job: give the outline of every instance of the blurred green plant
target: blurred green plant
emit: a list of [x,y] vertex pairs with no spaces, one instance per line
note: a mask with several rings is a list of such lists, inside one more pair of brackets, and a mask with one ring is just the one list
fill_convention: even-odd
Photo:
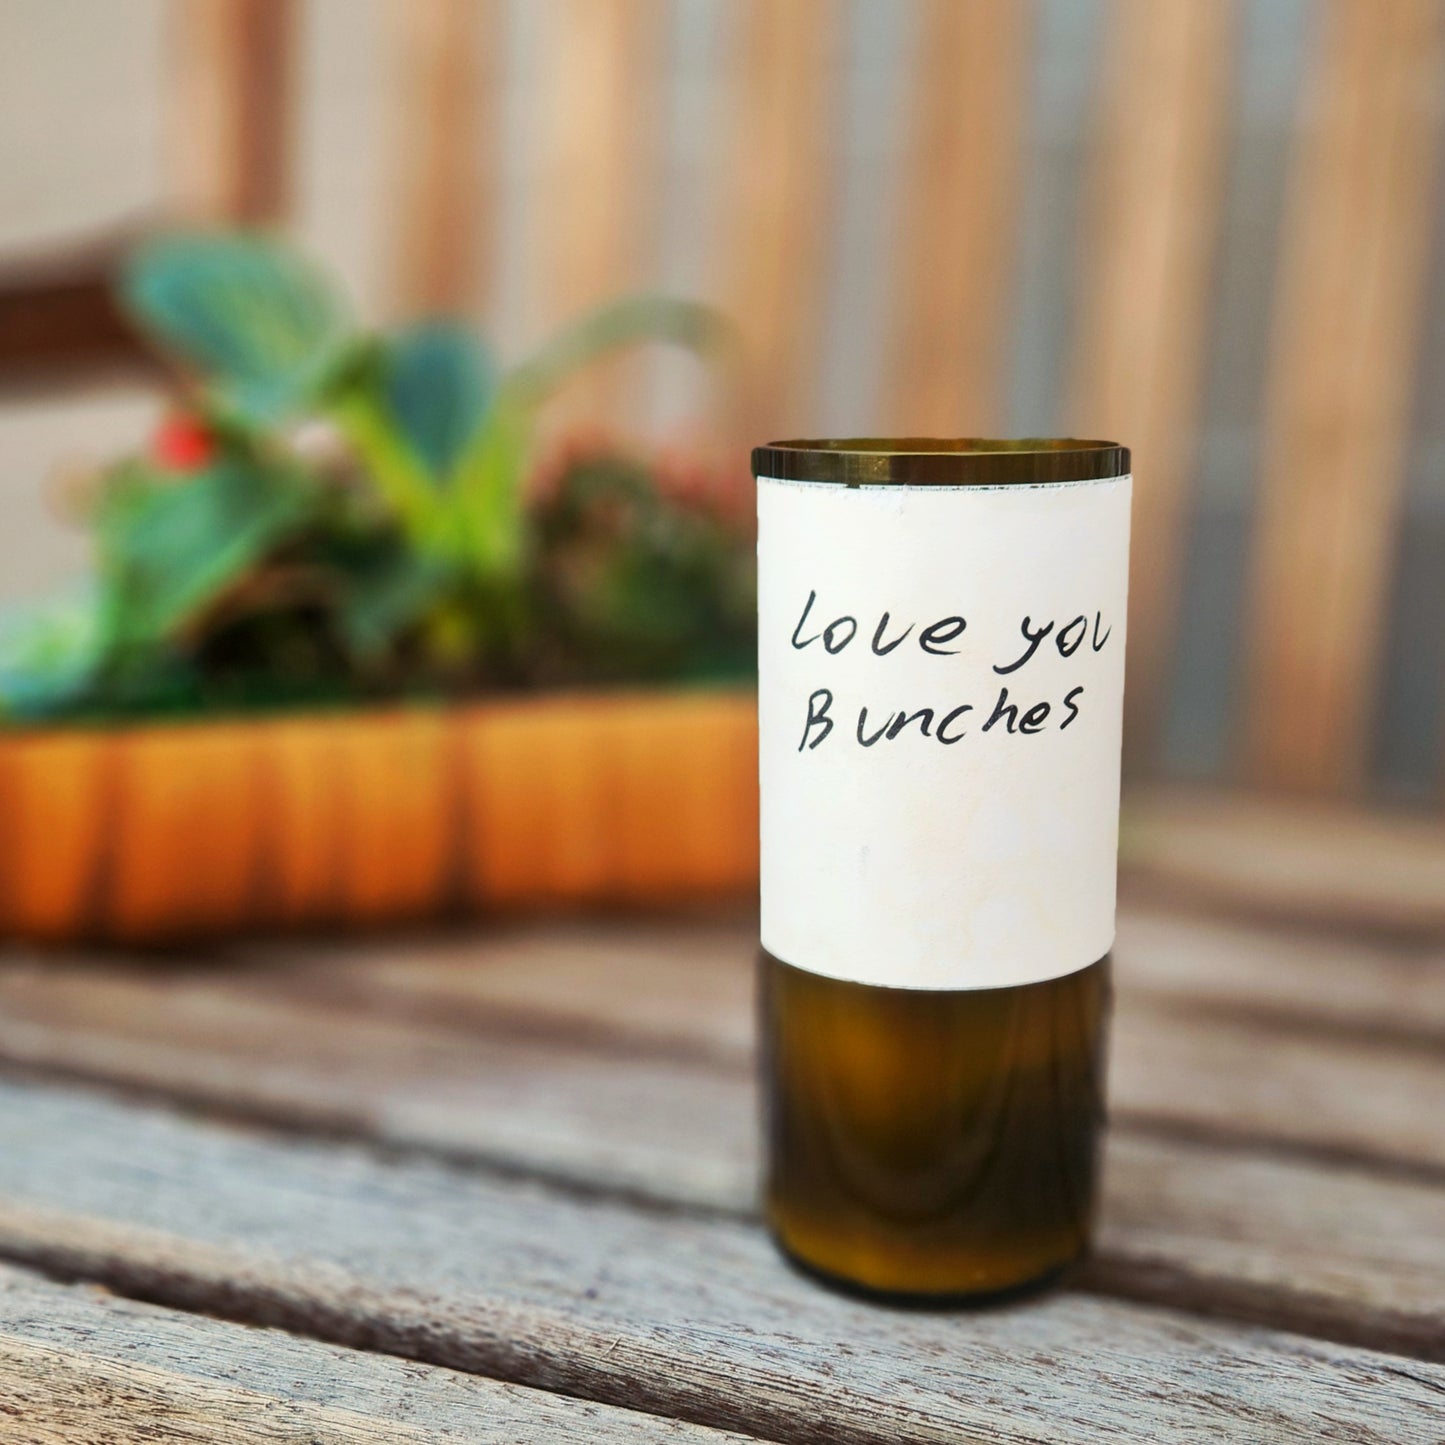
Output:
[[92,518],[98,564],[93,588],[0,619],[0,712],[12,719],[111,716],[580,681],[642,681],[746,675],[751,664],[752,572],[745,538],[708,506],[663,495],[647,461],[609,452],[575,457],[540,498],[528,499],[540,405],[584,366],[622,346],[661,339],[707,355],[721,348],[726,332],[713,311],[694,303],[649,297],[622,300],[586,315],[522,365],[504,371],[480,338],[454,321],[426,321],[386,335],[360,330],[321,271],[282,242],[253,234],[186,234],[156,240],[134,254],[120,295],[132,319],[185,377],[184,402],[145,454],[123,458],[100,477]]

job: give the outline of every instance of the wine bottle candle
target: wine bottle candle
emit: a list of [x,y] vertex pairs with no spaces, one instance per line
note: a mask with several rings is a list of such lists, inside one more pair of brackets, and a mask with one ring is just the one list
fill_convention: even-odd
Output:
[[867,440],[777,442],[753,451],[758,501],[762,1063],[767,1135],[766,1207],[782,1250],[813,1271],[877,1293],[938,1298],[1000,1292],[1051,1276],[1082,1253],[1090,1234],[1114,921],[1131,476],[1125,448],[1096,441]]

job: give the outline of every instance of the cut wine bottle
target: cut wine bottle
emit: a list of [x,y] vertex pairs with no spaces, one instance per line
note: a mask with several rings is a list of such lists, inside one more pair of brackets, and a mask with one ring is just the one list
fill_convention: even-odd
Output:
[[760,995],[768,1221],[782,1250],[802,1267],[846,1286],[892,1296],[937,1300],[1004,1293],[1053,1277],[1086,1250],[1100,1134],[1113,936],[1131,477],[1127,450],[1107,441],[858,440],[773,442],[752,454],[758,488],[761,885]]

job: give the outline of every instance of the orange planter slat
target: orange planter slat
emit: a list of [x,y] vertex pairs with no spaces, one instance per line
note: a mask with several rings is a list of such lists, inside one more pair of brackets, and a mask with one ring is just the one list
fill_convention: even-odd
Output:
[[475,904],[529,902],[541,896],[540,882],[546,865],[544,829],[524,755],[528,744],[527,718],[522,712],[505,708],[472,710],[463,718],[459,757],[460,782],[467,813],[465,869],[469,900]]
[[568,697],[544,702],[523,701],[475,713],[469,722],[468,787],[474,822],[471,893],[481,904],[504,905],[597,901],[613,896],[616,843],[616,737],[619,702]]
[[240,725],[224,724],[130,731],[118,735],[111,744],[115,794],[111,830],[104,840],[105,854],[98,932],[124,941],[145,942],[180,935],[215,932],[237,927],[255,917],[263,824],[258,787],[259,731]]
[[683,795],[688,768],[679,764],[677,745],[679,734],[677,709],[634,706],[620,715],[611,748],[615,780],[614,858],[617,893],[628,901],[645,901],[651,893],[666,896],[687,880],[692,860]]
[[[529,772],[537,794],[537,816],[532,824],[538,829],[542,862],[541,895],[550,901],[587,900],[609,896],[614,873],[616,802],[616,715],[612,707],[575,701],[561,710],[538,715],[531,724],[525,750],[517,761]],[[508,833],[507,818],[496,819],[503,843]]]
[[721,692],[583,697],[569,700],[529,700],[477,711],[464,724],[463,756],[471,818],[470,894],[486,905],[510,907],[542,903],[661,903],[747,893],[757,871],[755,702],[751,694]]
[[[697,749],[689,754],[689,765],[679,793],[690,821],[688,835],[696,852],[692,867],[705,888],[722,896],[755,893],[759,864],[758,740],[755,698],[750,696],[730,698],[727,704],[697,717],[693,723]],[[696,759],[703,754],[715,760],[710,773],[699,769]]]
[[757,871],[756,729],[754,697],[740,692],[527,697],[465,708],[413,709],[135,729],[0,735],[0,935],[37,939],[105,938],[147,943],[241,929],[323,924],[373,924],[476,908],[669,903],[750,894]]
[[757,872],[757,755],[755,707],[752,699],[684,695],[654,709],[643,704],[629,723],[620,751],[626,784],[622,790],[620,854],[624,892],[639,903],[665,897],[726,895],[750,889]]
[[361,921],[379,921],[424,915],[440,910],[449,898],[457,805],[450,744],[451,715],[444,712],[410,711],[353,717],[335,726],[332,763],[338,781],[341,824],[338,865],[345,915]]
[[0,749],[0,933],[35,939],[61,939],[91,929],[96,906],[96,890],[109,822],[107,769],[112,757],[109,741],[91,734],[59,732],[6,739]]
[[267,845],[262,854],[262,923],[289,926],[317,924],[342,918],[345,910],[342,888],[342,779],[336,766],[335,735],[338,721],[328,716],[285,719],[266,725],[265,741],[259,749],[259,782],[263,811],[275,824],[267,830]]

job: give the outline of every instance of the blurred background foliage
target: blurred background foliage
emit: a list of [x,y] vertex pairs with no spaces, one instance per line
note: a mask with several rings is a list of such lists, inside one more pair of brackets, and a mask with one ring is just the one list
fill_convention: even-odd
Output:
[[383,333],[361,330],[324,272],[286,244],[254,233],[169,235],[140,247],[126,264],[120,292],[133,323],[177,369],[178,400],[147,451],[130,454],[94,477],[89,506],[97,573],[87,587],[16,610],[0,627],[0,704],[13,719],[112,716],[465,692],[537,684],[720,680],[751,675],[753,592],[747,534],[701,495],[668,495],[649,460],[611,447],[571,452],[543,489],[529,495],[538,407],[591,362],[642,340],[665,340],[707,355],[721,348],[726,330],[712,311],[695,303],[643,297],[605,304],[565,328],[526,362],[504,370],[479,335],[457,321],[428,321]]

